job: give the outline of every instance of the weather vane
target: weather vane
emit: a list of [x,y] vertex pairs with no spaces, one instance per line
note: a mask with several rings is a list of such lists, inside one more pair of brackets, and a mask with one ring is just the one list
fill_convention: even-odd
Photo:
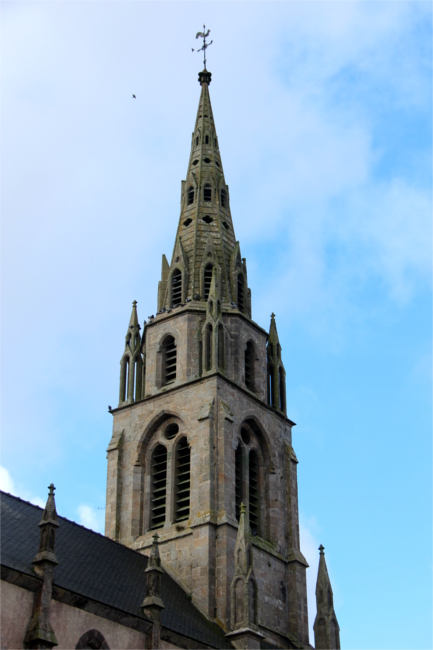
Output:
[[[204,57],[204,68],[206,71],[206,50],[213,42],[212,40],[210,43],[206,43],[206,39],[209,35],[210,33],[210,29],[208,29],[206,33],[205,25],[203,25],[203,32],[198,32],[196,35],[196,39],[201,38],[199,37],[203,38],[203,44],[201,48],[197,50],[196,51],[198,52],[203,51]],[[192,48],[193,53],[194,52],[194,48]]]

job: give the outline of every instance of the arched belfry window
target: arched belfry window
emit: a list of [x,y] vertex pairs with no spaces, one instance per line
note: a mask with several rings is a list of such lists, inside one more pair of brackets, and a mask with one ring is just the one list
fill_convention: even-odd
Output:
[[209,264],[207,264],[204,270],[204,299],[207,300],[208,298],[212,280],[213,266],[210,262]]
[[247,389],[254,392],[254,365],[255,353],[253,341],[249,341],[246,346],[245,353],[245,384]]
[[182,273],[179,269],[175,269],[172,275],[171,300],[172,307],[176,305],[181,304],[182,300]]
[[175,521],[179,522],[188,519],[190,511],[190,448],[187,440],[184,436],[179,442],[176,449],[176,465],[175,470],[176,474],[175,483]]
[[244,311],[245,307],[244,284],[244,277],[242,273],[241,272],[238,276],[237,281],[237,304],[240,311]]
[[242,448],[240,442],[236,448],[235,455],[235,511],[237,522],[240,518],[240,507],[243,500],[243,469]]
[[212,352],[213,330],[213,326],[209,323],[206,327],[205,355],[205,370],[210,371],[212,367]]
[[176,378],[177,353],[175,340],[171,335],[165,338],[163,345],[163,383],[166,385],[174,382]]
[[151,519],[150,526],[152,530],[164,526],[166,515],[166,500],[167,478],[167,449],[162,445],[158,445],[153,452],[151,460],[152,488],[151,486]]
[[205,144],[209,144],[209,137],[207,134],[205,137]]
[[222,189],[221,192],[221,205],[222,207],[226,207],[227,198],[227,194],[225,189]]
[[257,535],[259,531],[260,505],[259,496],[259,461],[257,453],[255,450],[251,450],[249,456],[249,518],[251,531],[253,535]]
[[210,184],[208,183],[207,182],[204,186],[203,191],[203,200],[206,202],[210,202],[212,199],[212,189]]
[[187,205],[189,205],[193,204],[194,200],[194,194],[195,196],[194,188],[193,186],[189,186],[187,193]]

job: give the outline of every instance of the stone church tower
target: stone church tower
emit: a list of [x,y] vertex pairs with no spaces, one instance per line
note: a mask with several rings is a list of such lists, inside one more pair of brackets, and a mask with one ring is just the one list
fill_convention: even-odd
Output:
[[309,646],[305,559],[300,551],[297,480],[297,460],[292,445],[292,422],[286,415],[285,373],[275,319],[272,314],[269,333],[253,321],[246,263],[235,235],[230,208],[230,196],[224,173],[209,93],[211,74],[206,69],[199,73],[201,92],[192,140],[186,180],[182,182],[180,215],[170,263],[163,255],[156,312],[141,330],[134,301],[121,362],[119,404],[112,412],[113,434],[108,449],[106,535],[148,555],[157,532],[162,566],[184,589],[204,615],[222,626],[234,647],[257,647],[266,642],[285,648]]

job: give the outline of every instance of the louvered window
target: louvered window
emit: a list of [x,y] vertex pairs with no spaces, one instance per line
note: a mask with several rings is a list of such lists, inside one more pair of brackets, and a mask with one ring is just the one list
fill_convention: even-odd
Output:
[[237,294],[238,292],[237,304],[240,311],[244,311],[244,278],[242,274],[238,274],[237,287]]
[[164,345],[164,384],[169,384],[175,381],[176,377],[176,370],[177,352],[176,347],[175,340],[172,336],[168,336],[165,340]]
[[176,488],[175,511],[175,517],[176,521],[181,521],[189,518],[190,508],[190,449],[186,438],[183,438],[178,444],[176,452]]
[[151,503],[151,529],[161,528],[165,523],[166,511],[166,495],[167,473],[167,449],[163,446],[158,444],[152,455],[152,480]]
[[176,269],[172,275],[172,297],[171,302],[172,306],[176,305],[181,304],[182,298],[182,274],[180,270]]
[[211,185],[209,184],[205,184],[203,190],[203,195],[204,201],[209,202],[212,200],[212,192]]
[[245,384],[248,389],[252,391],[254,390],[254,345],[250,340],[247,344],[245,351]]
[[212,280],[213,264],[209,264],[205,267],[204,272],[204,299],[207,300],[208,298]]
[[240,443],[236,449],[235,456],[235,498],[236,518],[238,522],[240,518],[240,507],[243,500],[243,472],[242,453],[242,449]]
[[196,145],[197,147],[199,143],[199,139],[197,136],[196,138]]
[[221,205],[222,207],[226,207],[226,199],[227,195],[226,194],[226,190],[222,189],[221,192]]
[[205,357],[205,370],[207,371],[211,370],[212,366],[212,347],[213,329],[211,324],[208,324],[206,328],[206,334]]
[[260,510],[259,495],[259,466],[257,453],[253,450],[249,453],[249,512],[250,528],[253,535],[257,535],[259,528],[259,514]]
[[188,189],[187,198],[187,204],[189,205],[193,204],[194,200],[194,189],[191,185]]

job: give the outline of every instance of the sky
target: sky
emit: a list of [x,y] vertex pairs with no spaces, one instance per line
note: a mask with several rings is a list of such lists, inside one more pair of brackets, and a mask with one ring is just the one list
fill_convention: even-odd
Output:
[[0,488],[42,506],[51,480],[55,483],[58,513],[103,533],[107,448],[113,426],[106,407],[117,404],[119,367],[133,299],[137,300],[140,322],[155,312],[162,252],[170,258],[179,215],[181,181],[185,178],[200,89],[196,74],[203,68],[194,34],[206,23],[214,42],[208,50],[208,69],[213,73],[210,92],[236,235],[247,262],[254,320],[267,329],[275,311],[287,378],[288,416],[297,423],[293,435],[298,467],[302,549],[307,559],[310,629],[315,617],[314,591],[320,542],[324,547],[344,649],[423,649],[432,648],[432,429],[431,405],[432,3],[395,1],[249,2],[3,1],[1,34],[2,404]]

